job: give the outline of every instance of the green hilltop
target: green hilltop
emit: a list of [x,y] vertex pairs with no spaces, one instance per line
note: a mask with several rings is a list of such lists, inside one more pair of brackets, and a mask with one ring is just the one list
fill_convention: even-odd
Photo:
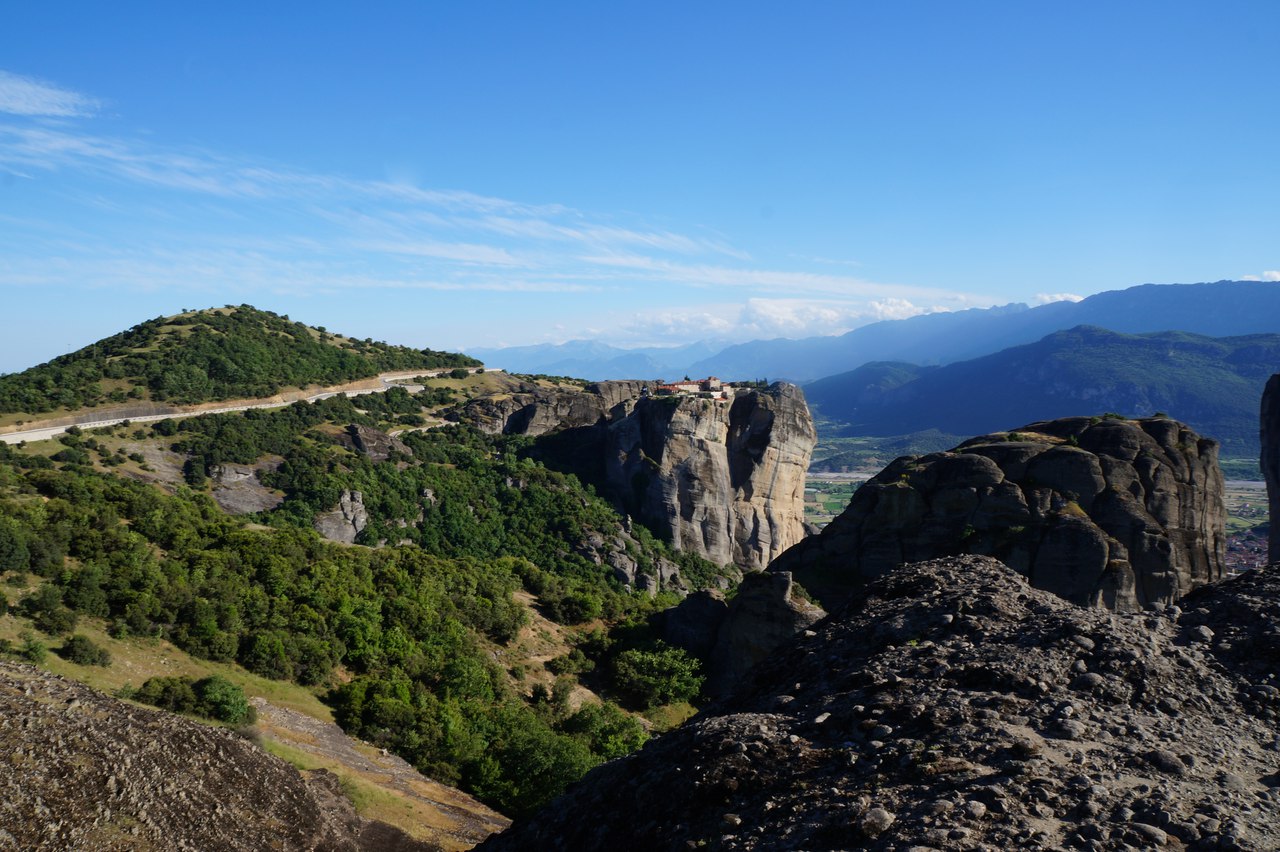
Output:
[[463,355],[342,337],[245,304],[187,312],[170,317],[159,317],[28,370],[0,378],[0,413],[40,413],[146,400],[188,405],[218,400],[270,397],[284,388],[337,384],[371,377],[385,371],[477,366],[481,363]]

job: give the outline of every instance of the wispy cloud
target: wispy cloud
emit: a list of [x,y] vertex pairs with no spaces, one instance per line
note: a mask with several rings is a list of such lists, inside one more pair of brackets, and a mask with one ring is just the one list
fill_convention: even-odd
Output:
[[90,116],[100,108],[100,101],[85,95],[59,87],[45,81],[0,70],[0,112],[24,116],[63,118]]
[[[26,216],[0,235],[0,285],[119,289],[135,292],[179,292],[253,300],[260,294],[325,295],[379,290],[398,296],[416,290],[446,294],[493,293],[594,296],[563,305],[575,315],[577,337],[598,326],[625,339],[672,343],[701,338],[792,337],[838,333],[868,322],[992,302],[984,297],[928,287],[878,282],[848,274],[853,262],[796,255],[777,263],[764,262],[703,226],[681,230],[627,217],[590,212],[555,203],[529,203],[455,189],[423,188],[408,182],[323,173],[197,148],[168,147],[149,138],[106,135],[84,123],[47,119],[91,116],[98,105],[94,99],[43,82],[0,72],[0,110],[12,116],[0,122],[0,168],[54,185],[72,216],[44,221]],[[621,303],[669,306],[641,309],[610,325],[602,320]],[[510,299],[518,308],[506,322],[528,326],[533,299]],[[687,307],[696,291],[717,304]],[[455,298],[453,316],[476,303]]]
[[1280,281],[1280,270],[1269,270],[1257,275],[1247,275],[1243,276],[1242,280],[1251,281],[1272,281],[1270,282]]

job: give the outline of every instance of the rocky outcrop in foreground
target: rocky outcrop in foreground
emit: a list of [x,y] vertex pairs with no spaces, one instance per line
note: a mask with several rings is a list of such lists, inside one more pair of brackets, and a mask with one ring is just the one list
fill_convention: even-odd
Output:
[[633,755],[600,767],[537,815],[480,846],[486,850],[870,849],[875,850],[1143,849],[1252,850],[1280,848],[1280,692],[1275,681],[1280,658],[1280,571],[1256,572],[1199,590],[1176,606],[1139,614],[1081,608],[1030,586],[1025,578],[989,557],[961,556],[905,567],[855,593],[847,609],[818,626],[816,634],[758,667],[732,696]]
[[0,849],[105,851],[110,850],[301,850],[429,852],[440,847],[414,840],[395,827],[359,818],[341,791],[336,775],[322,771],[303,774],[227,729],[208,727],[169,713],[133,706],[29,666],[0,661],[0,766]]
[[1266,386],[1261,402],[1261,467],[1267,486],[1269,506],[1269,558],[1271,562],[1280,562],[1280,373],[1271,377]]
[[1077,417],[1035,423],[1010,432],[973,438],[948,452],[898,459],[856,492],[848,508],[822,531],[784,554],[770,569],[789,571],[829,608],[836,606],[852,589],[905,563],[961,553],[992,555],[1029,577],[1032,584],[1079,604],[1129,611],[1174,600],[1198,586],[1224,577],[1225,511],[1216,442],[1201,437],[1181,423],[1161,416],[1137,420]]
[[746,570],[757,570],[804,537],[803,484],[816,435],[803,393],[794,386],[778,382],[766,389],[744,390],[729,400],[683,396],[653,397],[654,382],[603,382],[578,390],[547,390],[529,386],[527,391],[472,399],[457,416],[487,431],[544,436],[538,447],[539,456],[547,465],[574,473],[679,549]]

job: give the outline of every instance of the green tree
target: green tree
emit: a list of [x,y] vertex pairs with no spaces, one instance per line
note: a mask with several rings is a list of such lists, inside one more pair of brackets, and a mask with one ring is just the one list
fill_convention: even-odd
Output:
[[613,687],[643,707],[651,707],[678,701],[690,701],[699,693],[703,682],[699,661],[681,649],[658,642],[650,650],[632,649],[621,652],[613,660]]

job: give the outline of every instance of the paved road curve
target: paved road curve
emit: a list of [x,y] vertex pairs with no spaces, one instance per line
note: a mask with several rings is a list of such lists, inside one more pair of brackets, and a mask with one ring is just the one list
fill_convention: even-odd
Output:
[[[382,385],[378,387],[324,392],[296,400],[265,402],[239,402],[218,408],[183,411],[161,414],[99,420],[54,426],[39,427],[16,432],[0,434],[0,443],[13,444],[25,441],[32,442],[50,439],[65,432],[73,425],[85,430],[116,425],[126,422],[135,423],[235,412],[253,409],[264,409],[285,407],[299,401],[309,402],[341,395],[348,397],[382,392],[396,386],[404,387],[411,392],[420,390],[422,386],[397,384],[397,381],[421,376],[436,377],[450,373],[451,369],[379,374],[378,378]],[[470,373],[483,369],[487,372],[501,372],[500,368],[479,368],[467,368]]]

